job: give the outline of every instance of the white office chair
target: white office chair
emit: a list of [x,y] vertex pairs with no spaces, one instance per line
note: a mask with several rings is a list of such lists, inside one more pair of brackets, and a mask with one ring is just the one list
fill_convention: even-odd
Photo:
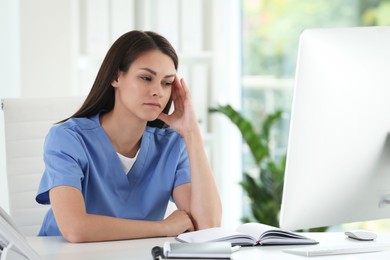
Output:
[[27,236],[33,236],[37,235],[44,216],[47,210],[47,206],[39,205],[35,200],[36,193],[44,170],[43,155],[43,147],[44,139],[50,127],[55,123],[72,115],[81,105],[86,97],[62,97],[60,98],[15,98],[3,99],[1,103],[4,120],[5,152],[6,156],[6,174],[8,186],[9,213],[17,227]]

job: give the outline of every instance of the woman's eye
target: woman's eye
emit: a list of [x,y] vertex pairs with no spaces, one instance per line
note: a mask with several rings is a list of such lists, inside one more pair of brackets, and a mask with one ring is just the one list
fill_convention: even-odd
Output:
[[139,78],[142,78],[140,79],[147,81],[151,81],[151,78],[146,76],[143,76]]
[[173,82],[166,82],[162,84],[165,86],[172,86]]

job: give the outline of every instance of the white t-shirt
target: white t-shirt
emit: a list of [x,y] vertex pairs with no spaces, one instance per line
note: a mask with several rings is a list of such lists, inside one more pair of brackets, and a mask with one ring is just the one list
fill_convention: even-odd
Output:
[[140,150],[138,150],[134,158],[130,158],[123,155],[119,153],[117,153],[119,157],[119,159],[123,168],[123,169],[126,174],[127,175],[134,164],[137,158],[139,151]]

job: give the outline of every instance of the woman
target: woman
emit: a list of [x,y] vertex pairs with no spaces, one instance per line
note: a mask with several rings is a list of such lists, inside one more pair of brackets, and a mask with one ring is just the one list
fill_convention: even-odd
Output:
[[[113,240],[163,236],[175,236],[183,232],[219,226],[221,218],[221,203],[207,158],[204,150],[202,138],[188,89],[184,80],[177,77],[178,59],[174,49],[165,38],[153,32],[132,31],[123,35],[112,45],[105,58],[90,92],[81,108],[71,117],[52,127],[45,140],[44,155],[45,169],[36,199],[39,203],[51,205],[42,225],[39,235],[63,235],[69,242],[83,242]],[[173,200],[178,209],[163,220],[169,198]],[[174,113],[168,114],[172,101],[174,105]]]

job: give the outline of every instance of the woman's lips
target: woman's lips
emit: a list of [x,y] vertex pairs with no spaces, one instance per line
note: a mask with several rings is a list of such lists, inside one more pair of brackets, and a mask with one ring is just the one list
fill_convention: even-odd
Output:
[[144,103],[144,105],[155,107],[161,108],[161,105],[158,103],[154,103],[150,102],[152,103]]

